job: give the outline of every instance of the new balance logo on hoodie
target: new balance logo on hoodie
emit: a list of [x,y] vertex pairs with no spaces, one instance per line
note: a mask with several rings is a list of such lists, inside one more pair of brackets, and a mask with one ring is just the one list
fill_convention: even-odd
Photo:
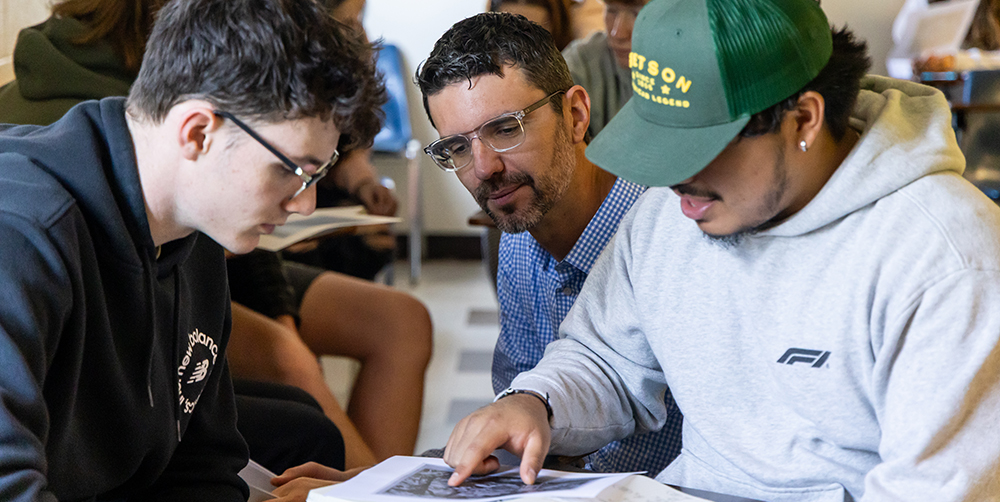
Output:
[[779,363],[793,365],[796,363],[805,363],[809,364],[814,368],[821,368],[832,352],[828,351],[813,350],[798,348],[790,348],[776,361]]
[[181,360],[177,370],[178,400],[180,415],[178,419],[178,437],[182,436],[215,364],[220,349],[212,337],[195,328],[181,343],[185,343],[186,348],[181,355]]

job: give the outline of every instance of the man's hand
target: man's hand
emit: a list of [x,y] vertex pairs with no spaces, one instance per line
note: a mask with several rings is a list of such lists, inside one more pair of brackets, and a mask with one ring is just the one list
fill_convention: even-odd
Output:
[[342,471],[327,467],[315,462],[309,462],[304,464],[286,469],[282,474],[271,479],[271,484],[277,487],[272,493],[277,497],[276,502],[302,502],[306,501],[309,491],[350,479],[370,466],[360,467],[346,471]]
[[272,492],[276,497],[272,502],[306,502],[308,494],[311,490],[328,486],[335,483],[330,481],[304,477],[299,477],[283,485]]
[[500,466],[497,458],[491,454],[496,448],[503,448],[521,457],[520,476],[524,483],[533,484],[542,466],[550,445],[551,431],[545,406],[536,396],[523,394],[514,394],[506,397],[469,415],[457,424],[445,446],[444,461],[456,470],[447,483],[451,486],[458,486],[470,476],[486,474],[494,471]]
[[281,487],[289,483],[298,478],[312,478],[332,482],[342,482],[352,478],[359,473],[371,467],[367,466],[359,467],[345,471],[335,469],[313,462],[309,462],[304,464],[286,469],[282,474],[271,479],[272,485]]
[[364,206],[369,214],[383,216],[391,216],[395,215],[398,206],[398,202],[392,191],[374,180],[367,180],[355,189],[354,195]]

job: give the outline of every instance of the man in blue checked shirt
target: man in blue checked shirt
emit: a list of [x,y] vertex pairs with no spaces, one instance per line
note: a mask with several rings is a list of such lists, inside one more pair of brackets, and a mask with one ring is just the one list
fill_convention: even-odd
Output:
[[[612,175],[587,160],[583,153],[589,141],[590,99],[583,87],[574,84],[566,64],[545,29],[513,15],[486,12],[457,23],[439,39],[417,76],[428,116],[442,137],[424,149],[439,167],[456,175],[503,233],[499,251],[498,291],[500,303],[501,332],[494,354],[492,377],[498,399],[519,391],[507,387],[517,374],[535,367],[548,344],[556,339],[559,325],[572,306],[592,266],[618,227],[620,220],[646,188]],[[587,468],[601,472],[645,471],[651,475],[659,473],[680,451],[682,418],[668,392],[665,398],[669,411],[665,426],[660,431],[632,437],[609,444],[585,458]]]

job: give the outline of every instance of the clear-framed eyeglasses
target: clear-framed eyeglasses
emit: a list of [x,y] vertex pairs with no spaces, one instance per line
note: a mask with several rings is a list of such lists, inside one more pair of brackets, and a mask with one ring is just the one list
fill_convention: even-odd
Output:
[[498,153],[509,151],[519,146],[524,142],[525,134],[523,120],[525,116],[547,104],[553,97],[565,93],[564,89],[549,95],[521,110],[500,115],[485,122],[469,134],[457,134],[444,137],[433,142],[424,149],[425,153],[430,156],[441,169],[448,172],[453,172],[463,168],[473,161],[472,140],[478,138],[482,143]]
[[293,199],[311,186],[315,184],[328,174],[331,168],[339,159],[339,151],[335,150],[330,160],[321,166],[311,175],[305,172],[305,170],[279,151],[255,132],[252,128],[229,112],[215,110],[213,114],[232,121],[236,125],[278,158],[286,169],[297,176],[302,180],[302,185],[289,199]]

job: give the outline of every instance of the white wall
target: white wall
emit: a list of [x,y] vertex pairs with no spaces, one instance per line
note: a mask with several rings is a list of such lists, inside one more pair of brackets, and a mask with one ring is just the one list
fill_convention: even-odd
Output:
[[0,0],[0,84],[5,83],[13,78],[12,67],[10,59],[18,32],[21,28],[35,24],[45,19],[49,12],[49,0]]
[[[408,88],[409,106],[414,135],[424,146],[438,137],[436,131],[431,127],[423,108],[419,91],[412,81],[417,67],[429,54],[435,41],[456,22],[482,11],[486,0],[367,0],[364,25],[370,39],[383,38],[385,42],[397,45],[401,50],[408,73]],[[482,230],[468,226],[467,219],[479,209],[475,202],[454,174],[441,171],[424,153],[420,152],[423,193],[424,227],[425,233],[453,235],[460,234],[477,234]],[[388,174],[395,178],[399,187],[406,186],[399,181],[403,178],[398,167],[389,166]]]
[[872,58],[872,72],[881,75],[887,75],[885,64],[886,57],[891,48],[891,31],[892,23],[905,0],[823,0],[821,4],[830,22],[836,27],[840,27],[846,24],[855,34],[868,42],[869,52]]

